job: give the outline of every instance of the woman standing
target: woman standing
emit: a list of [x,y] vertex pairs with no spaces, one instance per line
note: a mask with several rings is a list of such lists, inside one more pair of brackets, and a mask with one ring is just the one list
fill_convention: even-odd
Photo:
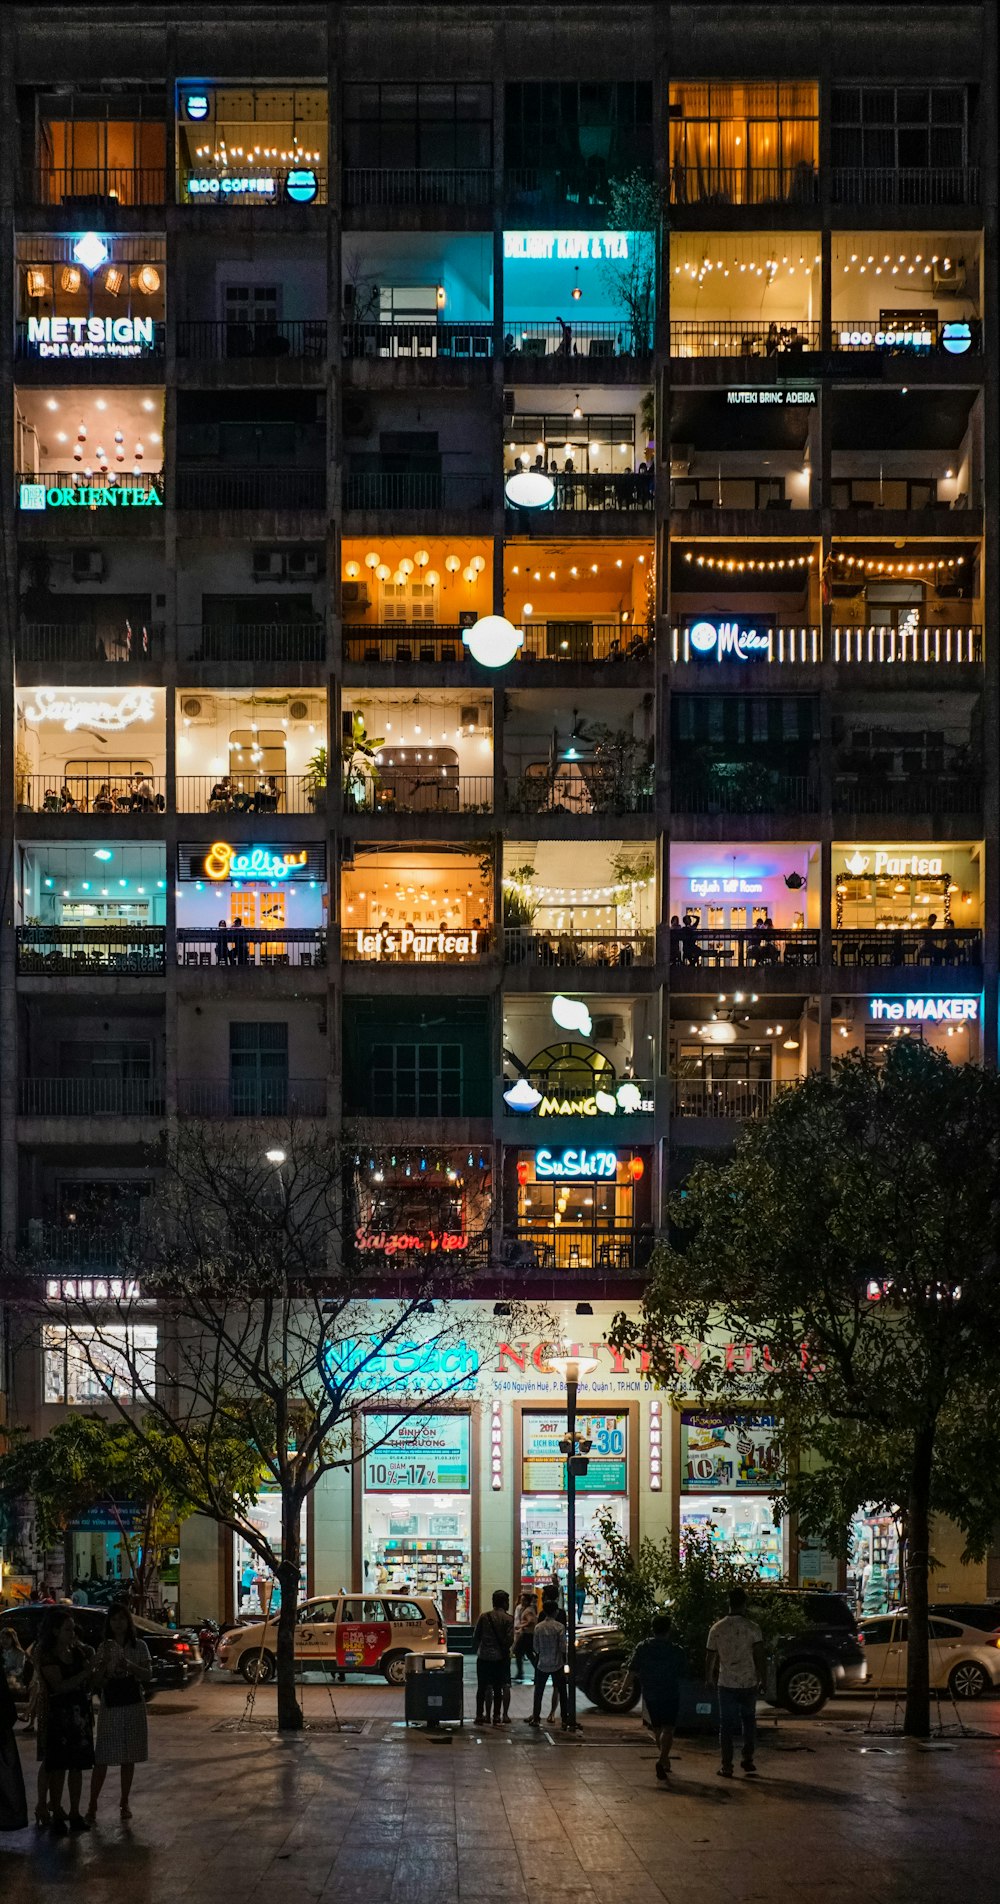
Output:
[[[72,1610],[58,1605],[46,1616],[33,1657],[44,1688],[45,1715],[39,1741],[42,1762],[48,1779],[52,1829],[58,1831],[87,1829],[87,1822],[79,1811],[83,1772],[94,1765],[92,1687],[94,1652],[77,1639]],[[67,1777],[70,1809],[68,1821],[62,1806],[63,1785]]]
[[147,1718],[142,1686],[152,1678],[151,1658],[146,1645],[137,1635],[130,1611],[120,1602],[109,1609],[104,1636],[96,1655],[96,1685],[101,1693],[87,1823],[96,1821],[98,1800],[110,1765],[120,1766],[120,1813],[124,1820],[131,1818],[129,1799],[136,1764],[148,1760]]
[[16,1711],[14,1696],[7,1680],[4,1676],[0,1681],[0,1832],[13,1832],[26,1828],[28,1818],[23,1778],[14,1730]]

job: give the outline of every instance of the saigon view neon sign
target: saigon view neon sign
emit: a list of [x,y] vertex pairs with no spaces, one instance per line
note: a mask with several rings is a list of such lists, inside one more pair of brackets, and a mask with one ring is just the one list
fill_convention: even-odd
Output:
[[236,849],[230,843],[220,841],[213,844],[204,861],[205,877],[217,882],[233,879],[255,879],[282,880],[294,875],[294,870],[307,865],[307,851],[272,852],[268,847],[256,846],[245,849]]

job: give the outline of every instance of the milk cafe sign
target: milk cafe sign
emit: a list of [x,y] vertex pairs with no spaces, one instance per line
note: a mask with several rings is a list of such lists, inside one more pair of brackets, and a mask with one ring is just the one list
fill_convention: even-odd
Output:
[[483,935],[481,929],[422,931],[410,926],[397,928],[381,927],[374,929],[356,928],[356,957],[361,959],[387,961],[410,959],[460,959],[478,956]]

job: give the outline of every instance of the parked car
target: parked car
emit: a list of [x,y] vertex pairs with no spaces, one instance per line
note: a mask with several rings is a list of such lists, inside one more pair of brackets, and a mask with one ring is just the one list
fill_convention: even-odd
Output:
[[[856,1619],[847,1600],[839,1594],[789,1591],[786,1597],[797,1605],[806,1618],[807,1626],[779,1641],[769,1656],[766,1698],[771,1702],[803,1716],[818,1713],[834,1693],[862,1689],[867,1673],[865,1650],[859,1637]],[[636,1677],[628,1671],[625,1651],[618,1633],[612,1627],[586,1627],[577,1634],[577,1682],[579,1690],[603,1711],[620,1713],[632,1710],[640,1699]]]
[[979,1630],[984,1633],[1000,1634],[1000,1602],[992,1601],[980,1603],[960,1602],[937,1602],[931,1609],[932,1614]]
[[[435,1602],[429,1597],[402,1593],[381,1595],[353,1594],[311,1598],[300,1605],[296,1613],[295,1656],[298,1665],[320,1662],[340,1674],[351,1672],[381,1672],[391,1685],[402,1685],[405,1673],[405,1660],[407,1653],[444,1651],[447,1644],[445,1627]],[[241,1674],[248,1683],[267,1683],[276,1673],[277,1618],[223,1630],[215,1657],[220,1668]]]
[[[136,1631],[150,1649],[153,1679],[146,1689],[147,1701],[161,1690],[178,1690],[186,1687],[201,1676],[202,1668],[197,1636],[162,1626],[141,1616],[135,1615]],[[27,1651],[37,1640],[45,1616],[49,1609],[43,1605],[25,1605],[3,1610],[0,1623],[13,1627],[22,1646]],[[96,1647],[104,1636],[107,1612],[101,1608],[73,1606],[69,1608],[79,1637],[88,1646]]]
[[[934,1607],[929,1622],[930,1683],[933,1690],[946,1691],[956,1700],[976,1699],[1000,1685],[1000,1633],[986,1633],[978,1625],[942,1617],[939,1609]],[[862,1623],[872,1691],[897,1691],[905,1687],[907,1674],[907,1621],[905,1608],[893,1613],[866,1619]]]

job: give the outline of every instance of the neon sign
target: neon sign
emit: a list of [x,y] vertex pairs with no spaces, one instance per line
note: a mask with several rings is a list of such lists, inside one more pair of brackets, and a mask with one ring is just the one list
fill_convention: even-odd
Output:
[[420,932],[410,926],[396,930],[380,928],[371,932],[359,927],[356,932],[356,946],[358,957],[365,959],[387,959],[445,957],[469,957],[477,953],[481,933],[479,928],[456,932],[446,931]]
[[73,243],[73,256],[75,261],[83,265],[91,273],[109,258],[109,248],[106,241],[97,233],[88,232],[83,234]]
[[931,329],[903,327],[871,330],[845,330],[840,333],[840,348],[865,347],[912,348],[930,348],[933,342]]
[[959,322],[947,322],[942,325],[941,340],[944,350],[949,354],[964,354],[970,350],[972,343],[971,325],[965,321]]
[[979,1015],[979,1000],[974,997],[912,997],[889,999],[878,997],[870,1000],[869,1012],[872,1020],[878,1022],[921,1022],[954,1024],[977,1022]]
[[591,260],[608,260],[627,261],[629,257],[629,233],[613,231],[588,232],[538,230],[534,231],[513,231],[504,233],[504,258],[533,262],[565,261],[575,263]]
[[771,648],[771,634],[769,630],[750,626],[740,621],[700,619],[690,625],[687,631],[688,643],[698,659],[706,659],[713,655],[718,662],[729,658],[744,661],[769,657]]
[[296,868],[306,867],[308,855],[306,850],[275,852],[261,845],[239,850],[225,841],[213,844],[204,861],[204,875],[214,881],[224,881],[231,878],[280,880],[289,878]]
[[132,358],[153,352],[156,347],[154,320],[150,317],[138,316],[98,317],[28,316],[27,346],[43,358],[67,357],[77,359]]
[[425,1254],[450,1253],[467,1250],[469,1237],[464,1231],[454,1232],[430,1230],[425,1233],[376,1233],[360,1227],[355,1232],[355,1245],[360,1252],[379,1252],[386,1255],[410,1252]]
[[814,407],[818,401],[815,388],[799,389],[782,388],[778,389],[734,389],[726,392],[726,404],[758,407],[775,406],[783,407],[800,406]]
[[576,1149],[570,1148],[556,1155],[547,1149],[538,1150],[535,1155],[536,1179],[540,1181],[550,1179],[615,1178],[618,1167],[618,1157],[614,1151]]
[[59,507],[89,508],[106,507],[126,508],[163,507],[162,500],[156,488],[125,488],[109,482],[108,486],[100,488],[78,485],[47,487],[44,483],[26,482],[19,486],[19,508],[24,511],[42,511]]
[[35,692],[35,699],[24,708],[24,718],[31,723],[62,722],[66,732],[72,733],[84,726],[111,732],[123,731],[135,722],[152,720],[155,712],[152,691],[144,689],[128,691],[116,702],[69,697],[59,698],[62,691],[49,688],[37,688]]
[[753,897],[763,895],[763,881],[736,877],[711,875],[704,877],[693,876],[689,880],[689,890],[692,895],[702,898],[721,895]]
[[[900,855],[877,849],[874,856],[874,872],[876,877],[888,876],[943,877],[943,862],[941,856],[927,856],[916,854]],[[867,872],[870,864],[870,856],[857,851],[845,860],[845,871],[858,878]]]
[[387,1390],[418,1391],[425,1395],[475,1393],[479,1368],[479,1354],[463,1340],[454,1343],[398,1341],[386,1346],[376,1337],[361,1337],[328,1343],[320,1356],[320,1370],[327,1387],[368,1393]]
[[223,199],[242,196],[275,197],[278,184],[273,176],[258,176],[213,178],[209,177],[190,177],[187,181],[187,191],[190,196]]
[[503,1093],[504,1103],[515,1113],[536,1113],[539,1117],[598,1116],[649,1114],[654,1108],[652,1099],[644,1097],[638,1085],[629,1080],[608,1088],[596,1087],[592,1093],[561,1095],[554,1089],[539,1092],[523,1077]]

